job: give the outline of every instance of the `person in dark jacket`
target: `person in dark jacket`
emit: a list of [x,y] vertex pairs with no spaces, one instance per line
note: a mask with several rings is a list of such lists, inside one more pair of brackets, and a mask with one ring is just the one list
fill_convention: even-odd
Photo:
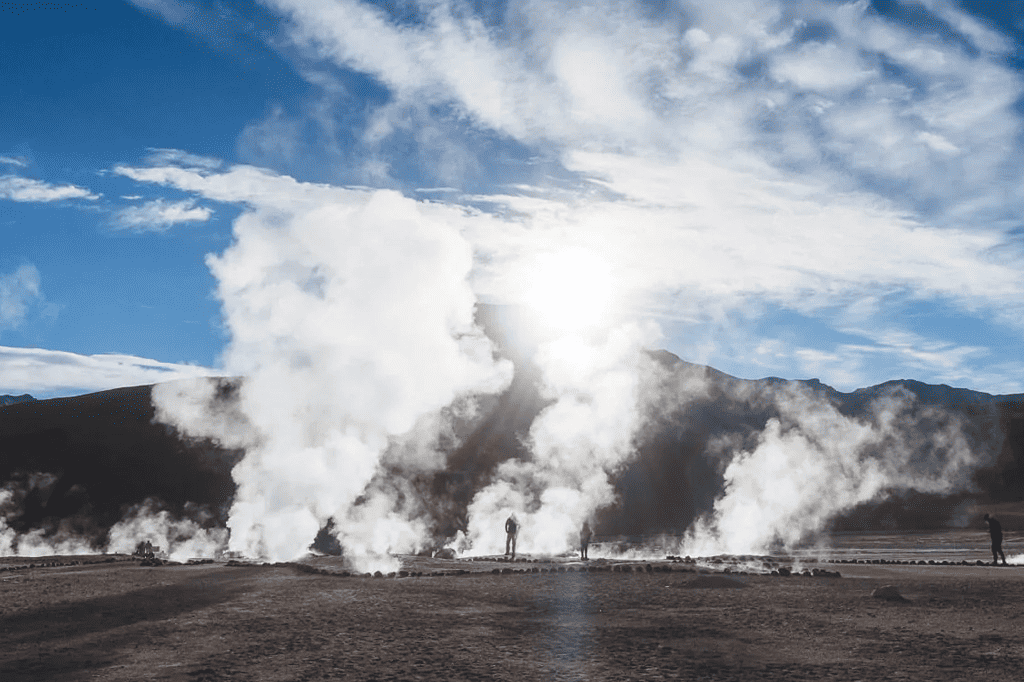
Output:
[[580,547],[581,559],[588,560],[588,547],[592,536],[592,532],[588,522],[585,521],[580,532]]
[[992,517],[988,514],[985,514],[984,519],[987,522],[991,539],[991,549],[993,557],[993,561],[992,565],[998,565],[998,557],[1001,557],[1003,565],[1007,565],[1006,559],[1002,549],[1002,530],[1000,522],[996,518]]
[[515,558],[517,534],[519,529],[517,521],[513,513],[505,522],[505,530],[507,535],[505,555],[509,556],[511,547],[511,558]]

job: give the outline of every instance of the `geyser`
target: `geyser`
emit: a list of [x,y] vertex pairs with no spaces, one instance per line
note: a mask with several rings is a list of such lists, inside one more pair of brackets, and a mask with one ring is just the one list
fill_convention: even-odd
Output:
[[937,406],[916,404],[913,394],[901,388],[893,389],[870,403],[866,418],[859,419],[843,415],[831,402],[807,388],[789,384],[774,388],[768,395],[778,415],[771,418],[751,449],[726,437],[718,446],[728,451],[724,456],[724,493],[715,500],[713,509],[695,522],[676,551],[680,554],[703,557],[721,554],[765,554],[773,550],[789,550],[801,543],[818,540],[832,519],[862,503],[880,500],[893,493],[906,490],[945,494],[970,488],[972,471],[992,454],[985,448],[970,446],[958,416]]
[[510,511],[517,514],[521,527],[520,551],[555,554],[574,548],[583,522],[592,519],[597,510],[614,502],[616,495],[611,478],[635,452],[633,437],[643,418],[642,398],[645,380],[656,370],[652,360],[641,349],[658,338],[658,328],[652,325],[623,324],[595,340],[573,334],[540,344],[535,359],[542,372],[542,392],[551,403],[534,421],[529,432],[529,456],[507,460],[498,466],[489,485],[477,493],[470,504],[468,534],[456,544],[466,554],[481,555],[502,553],[504,546],[503,521]]
[[[314,186],[308,201],[253,208],[235,221],[233,245],[222,255],[209,259],[231,338],[224,356],[226,371],[245,378],[230,409],[218,407],[209,382],[181,383],[153,392],[160,419],[177,425],[185,434],[212,437],[247,451],[232,473],[238,487],[229,518],[230,549],[252,557],[286,561],[303,553],[329,518],[335,518],[337,536],[347,556],[361,571],[393,564],[389,554],[416,551],[428,540],[427,529],[392,486],[370,486],[389,444],[413,432],[441,428],[434,416],[461,397],[500,391],[510,380],[511,366],[494,358],[491,343],[474,324],[475,298],[466,280],[473,262],[470,245],[459,235],[460,210],[415,202],[391,191],[359,191]],[[392,461],[413,470],[436,470],[444,467],[444,457],[434,451],[429,434],[388,453]]]

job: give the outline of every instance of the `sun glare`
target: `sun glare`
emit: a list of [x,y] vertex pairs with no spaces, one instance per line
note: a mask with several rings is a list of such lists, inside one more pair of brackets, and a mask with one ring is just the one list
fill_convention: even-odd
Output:
[[527,288],[527,302],[538,317],[538,323],[548,330],[559,332],[576,332],[600,324],[608,313],[612,284],[611,269],[605,260],[591,252],[580,249],[572,249],[558,252],[541,254],[536,258],[530,273],[530,282]]

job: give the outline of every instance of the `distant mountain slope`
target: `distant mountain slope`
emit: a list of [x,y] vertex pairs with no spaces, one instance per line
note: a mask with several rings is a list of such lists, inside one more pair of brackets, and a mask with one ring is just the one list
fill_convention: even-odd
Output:
[[35,401],[34,397],[28,394],[24,394],[19,396],[7,395],[0,395],[0,407],[30,401]]
[[710,509],[716,496],[722,493],[724,461],[713,446],[727,435],[732,445],[752,450],[770,418],[779,417],[773,397],[786,387],[803,387],[832,404],[843,415],[857,419],[865,419],[873,402],[902,389],[916,397],[913,414],[921,416],[928,406],[936,406],[958,420],[968,444],[987,463],[973,471],[972,490],[948,496],[928,495],[913,492],[895,495],[886,501],[858,507],[833,523],[836,529],[934,528],[967,521],[961,516],[973,503],[992,504],[1024,501],[1024,394],[999,395],[908,380],[896,380],[844,394],[814,379],[792,381],[774,377],[756,380],[739,379],[705,366],[691,364],[664,350],[651,353],[670,373],[663,385],[685,386],[700,383],[707,392],[690,396],[678,409],[666,411],[638,437],[639,456],[620,473],[618,485],[622,499],[619,507],[605,515],[606,522],[628,534],[648,533],[655,528],[672,531],[689,526],[695,517]]
[[[972,491],[948,497],[908,494],[856,509],[835,523],[836,529],[931,528],[954,522],[970,502],[1004,504],[1024,501],[1024,395],[995,395],[901,379],[843,394],[815,380],[791,381],[773,377],[757,380],[742,380],[706,366],[689,363],[664,350],[648,353],[661,368],[656,385],[646,387],[645,400],[654,406],[636,440],[636,456],[614,475],[619,501],[600,513],[595,530],[601,534],[641,535],[684,530],[722,494],[726,452],[721,443],[749,449],[778,410],[773,398],[785,387],[801,386],[833,404],[843,415],[862,416],[872,401],[898,388],[914,394],[921,405],[938,405],[961,420],[966,439],[980,451],[993,451],[989,462],[974,473]],[[175,514],[199,514],[207,524],[223,524],[236,487],[229,473],[244,453],[206,441],[182,440],[171,427],[153,423],[152,386],[135,386],[70,398],[20,402],[0,408],[0,512],[17,533],[41,528],[48,534],[71,533],[98,539],[132,507],[152,498]],[[418,478],[416,485],[437,537],[444,537],[465,526],[466,509],[474,493],[488,483],[496,465],[511,457],[529,457],[526,444],[533,419],[548,405],[538,389],[539,376],[522,349],[507,352],[517,365],[515,379],[503,394],[481,399],[477,418],[457,425],[455,443],[447,450],[447,470]]]
[[226,519],[226,506],[234,493],[234,484],[229,472],[242,453],[223,450],[208,442],[183,442],[169,426],[153,423],[154,409],[151,402],[151,386],[134,386],[74,397],[16,403],[0,409],[0,488],[11,493],[3,512],[9,526],[19,533],[41,528],[48,533],[64,533],[99,539],[130,507],[155,497],[172,511],[181,513],[188,503],[202,506],[216,522]]

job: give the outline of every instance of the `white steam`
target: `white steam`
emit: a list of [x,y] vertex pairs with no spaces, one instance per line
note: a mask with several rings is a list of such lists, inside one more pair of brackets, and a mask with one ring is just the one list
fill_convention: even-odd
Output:
[[25,499],[30,492],[34,491],[46,496],[57,479],[53,474],[34,473],[25,477],[24,481],[10,481],[0,489],[0,556],[22,556],[29,557],[88,554],[97,552],[89,542],[76,534],[67,521],[63,522],[55,529],[36,528],[25,533],[18,533],[10,524],[10,520],[20,514]]
[[[1020,170],[1018,100],[1024,80],[1006,65],[1003,41],[950,4],[928,4],[966,38],[964,44],[874,12],[868,2],[680,2],[653,12],[649,2],[522,3],[495,14],[493,26],[465,3],[426,3],[417,22],[357,0],[273,0],[286,17],[285,37],[312,74],[326,63],[368,75],[390,92],[387,106],[367,105],[368,124],[346,165],[367,168],[366,182],[391,182],[390,172],[411,164],[393,152],[409,128],[456,131],[442,143],[444,158],[460,157],[462,136],[522,145],[580,180],[564,187],[539,175],[459,199],[489,207],[491,214],[414,201],[389,192],[358,192],[303,183],[252,168],[152,159],[165,167],[114,169],[120,175],[250,207],[235,224],[235,245],[211,262],[231,339],[223,362],[228,373],[245,378],[230,409],[218,402],[216,387],[204,381],[153,391],[159,418],[248,453],[233,473],[238,489],[229,520],[231,549],[258,557],[287,560],[302,552],[329,517],[348,556],[364,566],[386,565],[388,554],[418,549],[429,529],[407,478],[388,479],[388,471],[437,471],[445,459],[430,447],[398,447],[445,407],[474,393],[500,390],[509,377],[473,324],[474,293],[498,302],[543,302],[548,318],[601,317],[579,300],[611,277],[638,318],[655,314],[674,321],[688,349],[750,368],[775,344],[771,368],[781,370],[812,358],[912,357],[934,376],[969,376],[962,364],[977,351],[935,337],[913,345],[943,350],[924,355],[898,339],[909,338],[891,322],[908,297],[1018,322],[1023,283],[1005,218],[1024,202],[1020,188],[1004,182]],[[905,397],[892,397],[861,422],[799,393],[784,394],[757,445],[740,445],[725,472],[726,492],[688,539],[690,552],[746,552],[808,538],[844,510],[894,489],[945,490],[959,486],[974,457],[954,423],[941,421],[917,443]],[[520,552],[559,552],[573,546],[580,523],[614,499],[611,475],[629,459],[642,414],[643,348],[653,337],[647,327],[607,325],[601,340],[566,337],[543,345],[536,359],[549,405],[529,431],[530,456],[502,462],[470,504],[466,543],[473,554],[504,551],[504,519],[515,510],[521,523]],[[864,341],[832,349],[754,336],[756,349],[707,332],[774,307],[812,317]],[[537,255],[582,249],[592,254],[573,277],[529,271]],[[256,127],[302,151],[276,124],[250,127],[244,137],[259,141]]]
[[175,518],[166,510],[158,510],[153,501],[149,500],[129,511],[124,518],[109,530],[107,553],[132,554],[139,542],[149,542],[171,561],[184,562],[193,558],[219,558],[227,546],[228,531],[223,528],[205,528],[194,520],[187,518]]
[[64,556],[94,554],[98,551],[85,540],[74,536],[48,537],[43,529],[35,529],[23,534],[18,534],[6,524],[4,520],[0,519],[0,556],[40,557],[45,556]]
[[832,519],[862,503],[879,500],[895,491],[914,490],[929,493],[947,493],[968,487],[970,474],[981,457],[968,444],[957,417],[939,409],[914,405],[914,396],[901,388],[872,402],[866,420],[844,416],[832,404],[807,389],[790,385],[773,393],[779,416],[769,420],[753,449],[735,452],[724,471],[725,488],[711,512],[697,520],[687,533],[678,553],[696,556],[727,554],[763,554],[817,539]]
[[[472,393],[501,391],[510,378],[510,366],[494,361],[490,342],[474,325],[475,299],[467,281],[472,265],[472,249],[456,229],[462,212],[411,201],[394,192],[328,190],[309,201],[256,209],[243,215],[235,222],[235,242],[222,256],[210,258],[231,339],[224,358],[227,372],[243,378],[233,410],[218,408],[213,387],[205,381],[153,391],[159,419],[178,425],[187,435],[212,437],[227,445],[245,447],[246,455],[232,472],[238,488],[229,519],[230,549],[252,557],[286,561],[303,553],[328,518],[336,518],[336,532],[347,557],[360,569],[394,565],[389,554],[416,551],[426,542],[426,529],[390,491],[371,484],[389,445],[415,430],[420,420]],[[426,448],[398,447],[391,456],[411,468],[442,469],[444,461]]]
[[520,526],[517,552],[557,554],[576,547],[580,528],[599,509],[614,502],[616,494],[610,477],[634,454],[633,437],[641,421],[640,396],[648,359],[641,349],[659,335],[656,327],[628,324],[612,329],[602,341],[592,341],[573,334],[541,345],[535,359],[544,376],[544,396],[554,401],[534,421],[530,430],[530,459],[509,459],[497,467],[490,485],[477,493],[469,507],[469,528],[460,548],[468,555],[503,554],[505,545],[504,521],[514,511]]
[[186,504],[184,517],[176,517],[166,510],[161,510],[156,500],[149,500],[128,510],[123,519],[109,529],[106,538],[90,538],[75,526],[76,517],[65,518],[53,527],[36,528],[20,534],[10,524],[21,513],[27,496],[33,493],[47,497],[58,478],[54,474],[34,473],[17,480],[8,482],[0,491],[0,556],[15,556],[30,557],[108,553],[132,554],[139,542],[149,541],[171,560],[182,562],[191,558],[215,558],[221,555],[227,544],[227,529],[212,526],[210,513],[193,504]]

